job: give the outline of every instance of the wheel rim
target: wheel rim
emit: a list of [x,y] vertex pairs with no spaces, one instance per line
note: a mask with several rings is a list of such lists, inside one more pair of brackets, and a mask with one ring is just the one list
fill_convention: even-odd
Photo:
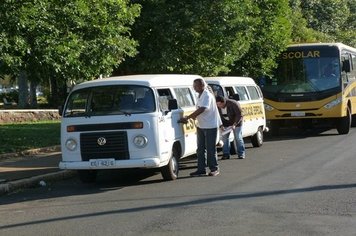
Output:
[[171,166],[172,172],[177,178],[178,172],[178,164],[177,159],[173,156],[171,162]]
[[263,140],[263,136],[261,131],[259,130],[257,134],[257,139],[259,144],[262,144]]

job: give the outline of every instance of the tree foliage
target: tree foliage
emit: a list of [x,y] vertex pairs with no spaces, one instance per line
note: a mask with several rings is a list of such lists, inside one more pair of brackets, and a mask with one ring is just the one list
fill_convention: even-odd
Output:
[[139,54],[134,58],[129,60],[120,67],[121,72],[126,73],[135,73],[147,71],[158,73],[165,73],[169,72],[182,73],[195,73],[205,75],[229,71],[229,65],[243,56],[250,46],[252,36],[256,22],[253,17],[254,7],[251,1],[245,0],[202,0],[192,1],[188,0],[174,1],[146,0],[144,1],[138,1],[142,6],[142,14],[133,27],[133,37],[139,41],[140,45],[138,48]]
[[4,0],[0,6],[0,70],[3,74],[7,73],[18,77],[20,72],[24,72],[30,80],[46,80],[51,77],[60,80],[75,80],[79,79],[86,80],[96,77],[100,74],[109,75],[115,67],[122,61],[125,56],[135,56],[137,42],[130,37],[130,27],[139,13],[140,9],[139,5],[131,5],[125,0],[75,0],[71,1],[59,0]]

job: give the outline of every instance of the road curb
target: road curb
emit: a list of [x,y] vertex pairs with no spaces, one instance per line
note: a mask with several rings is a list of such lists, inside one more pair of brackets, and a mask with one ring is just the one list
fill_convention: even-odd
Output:
[[58,171],[58,172],[41,175],[19,180],[13,181],[6,183],[0,184],[0,195],[2,195],[26,188],[35,187],[41,187],[40,182],[44,180],[44,183],[49,182],[51,182],[65,179],[73,177],[76,173],[76,171],[70,170],[64,170],[62,171]]
[[34,149],[27,150],[19,152],[11,153],[0,154],[0,160],[4,160],[17,157],[23,157],[27,156],[36,155],[41,153],[60,152],[61,150],[61,149],[60,145],[56,145],[54,146],[46,147]]

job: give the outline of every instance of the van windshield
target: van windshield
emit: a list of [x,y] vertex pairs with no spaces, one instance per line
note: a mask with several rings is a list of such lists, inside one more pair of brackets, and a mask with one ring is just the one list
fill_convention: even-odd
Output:
[[135,113],[146,113],[155,111],[155,102],[153,92],[151,88],[137,85],[114,85],[109,86],[103,86],[86,88],[74,91],[70,95],[66,104],[63,116],[66,117],[94,116],[111,115],[117,115],[122,114],[129,115]]

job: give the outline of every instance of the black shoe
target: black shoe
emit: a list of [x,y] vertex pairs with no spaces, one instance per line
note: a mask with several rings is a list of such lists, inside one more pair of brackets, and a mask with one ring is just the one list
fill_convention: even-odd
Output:
[[230,155],[223,155],[223,157],[221,159],[223,160],[230,159]]
[[238,159],[245,159],[245,156],[243,154],[242,156],[238,156]]
[[204,171],[205,172],[200,171],[197,171],[190,173],[190,176],[194,177],[205,176],[206,176],[206,172]]

